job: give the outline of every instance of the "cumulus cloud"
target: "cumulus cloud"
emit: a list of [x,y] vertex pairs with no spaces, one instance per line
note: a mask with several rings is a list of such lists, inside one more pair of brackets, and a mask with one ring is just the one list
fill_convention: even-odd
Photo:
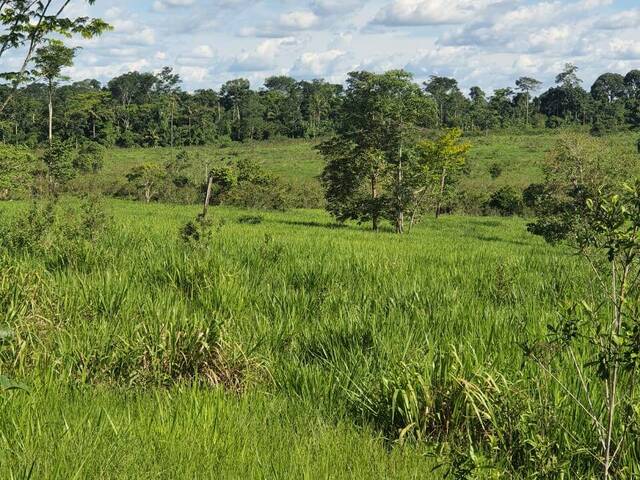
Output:
[[[480,85],[486,90],[512,84],[518,76],[529,75],[551,83],[555,74],[568,60],[579,64],[586,85],[603,71],[621,71],[637,67],[640,56],[640,7],[629,0],[244,0],[112,0],[89,6],[87,2],[74,0],[68,13],[79,16],[101,16],[114,26],[114,31],[92,40],[73,39],[72,43],[83,47],[70,74],[75,80],[92,76],[103,81],[131,69],[156,71],[164,65],[171,65],[183,76],[186,88],[216,87],[226,80],[242,76],[258,85],[268,75],[287,73],[302,78],[324,77],[340,83],[352,69],[384,70],[391,68],[408,68],[420,82],[432,74],[457,76],[462,86]],[[4,54],[0,67],[13,68],[18,61]]]
[[282,48],[283,47],[289,47],[297,45],[297,40],[293,37],[287,37],[285,38],[263,40],[253,51],[246,51],[235,57],[230,64],[230,69],[237,72],[265,71],[276,67],[276,59]]
[[474,19],[480,12],[489,6],[500,2],[502,0],[395,0],[379,11],[372,23],[387,26],[422,26],[435,25],[458,24]]
[[194,0],[156,0],[153,5],[153,10],[158,12],[162,12],[168,9],[174,8],[187,7],[194,5],[197,2]]
[[339,69],[340,64],[345,58],[346,52],[336,49],[318,52],[305,52],[297,59],[291,71],[292,74],[301,78],[331,78]]

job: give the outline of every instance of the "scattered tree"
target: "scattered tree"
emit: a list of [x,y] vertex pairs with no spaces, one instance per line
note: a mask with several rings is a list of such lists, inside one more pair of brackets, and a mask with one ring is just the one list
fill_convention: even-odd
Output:
[[54,92],[59,80],[66,80],[69,78],[61,74],[63,68],[72,66],[77,49],[66,47],[60,40],[50,40],[47,45],[40,48],[36,51],[34,61],[36,69],[32,73],[37,77],[43,78],[47,81],[48,95],[48,112],[49,116],[48,129],[48,135],[49,143],[52,144],[53,140],[53,120],[54,116],[53,107],[53,102]]
[[142,194],[146,203],[151,203],[150,202],[158,192],[158,189],[162,186],[166,179],[166,174],[164,170],[156,164],[148,163],[135,167],[134,167],[127,176],[128,181],[132,183]]

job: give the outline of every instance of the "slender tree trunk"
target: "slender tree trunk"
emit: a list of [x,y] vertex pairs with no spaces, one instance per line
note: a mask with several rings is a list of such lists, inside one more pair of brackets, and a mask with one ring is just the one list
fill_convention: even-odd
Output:
[[447,173],[446,168],[443,168],[442,173],[441,179],[440,190],[436,208],[436,219],[440,217],[441,213],[442,203],[445,188],[446,184],[446,177]]
[[400,234],[404,233],[404,211],[402,203],[402,196],[403,174],[403,166],[402,159],[403,149],[401,144],[399,149],[399,153],[397,173],[397,186],[396,199],[397,203],[396,208],[396,233]]
[[95,114],[92,114],[92,137],[95,141],[96,135],[96,119]]
[[213,176],[209,176],[205,200],[203,210],[202,217],[201,217],[203,221],[205,220],[208,212],[208,208],[210,203],[213,183]]
[[53,139],[53,86],[51,82],[49,84],[49,97],[48,110],[49,114],[48,133],[49,144],[52,145]]

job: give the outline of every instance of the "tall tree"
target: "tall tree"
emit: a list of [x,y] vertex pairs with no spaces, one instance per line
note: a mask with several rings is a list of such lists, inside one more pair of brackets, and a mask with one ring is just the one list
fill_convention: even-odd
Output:
[[51,145],[53,141],[53,102],[54,92],[59,81],[69,79],[61,73],[64,67],[72,67],[74,58],[78,49],[66,47],[63,42],[56,40],[50,40],[47,45],[38,49],[34,59],[35,69],[32,73],[37,77],[42,78],[47,81],[48,95],[48,140]]
[[461,129],[452,129],[447,131],[434,141],[423,141],[418,144],[418,149],[422,174],[421,196],[424,197],[426,193],[432,193],[435,197],[435,215],[438,219],[442,212],[442,208],[445,192],[451,180],[456,178],[462,171],[466,163],[467,154],[471,146],[461,141],[462,133]]
[[582,80],[577,76],[578,69],[580,68],[575,65],[571,63],[567,63],[564,68],[562,72],[557,75],[555,80],[556,84],[565,87],[577,88],[582,84]]
[[451,120],[453,107],[456,103],[456,99],[463,96],[459,89],[457,80],[452,78],[436,76],[435,75],[430,77],[429,81],[424,83],[425,90],[435,101],[438,107],[439,117],[439,122],[441,127]]
[[542,84],[539,80],[529,77],[520,77],[516,82],[517,89],[525,95],[526,121],[527,126],[529,123],[529,111],[531,98],[531,94],[539,90]]
[[[86,38],[92,38],[112,28],[101,19],[93,19],[88,17],[68,18],[63,15],[70,5],[71,0],[1,0],[0,5],[0,60],[8,52],[12,50],[18,50],[22,52],[18,71],[12,72],[4,72],[1,76],[12,81],[13,87],[0,106],[1,114],[10,102],[20,84],[25,80],[28,67],[38,49],[53,35],[69,36],[75,34],[79,34]],[[85,0],[89,5],[93,5],[96,0]]]
[[435,106],[412,81],[412,75],[403,71],[390,71],[383,74],[364,72],[353,72],[349,76],[336,137],[320,145],[320,150],[327,160],[323,176],[329,211],[341,220],[354,219],[361,221],[371,220],[374,231],[378,228],[380,219],[386,217],[393,221],[397,233],[404,233],[405,211],[413,199],[413,190],[410,185],[417,165],[412,151],[415,147],[419,126],[433,125],[436,114]]
[[172,67],[164,67],[156,77],[155,89],[159,93],[167,98],[169,105],[170,141],[170,146],[173,147],[175,140],[175,117],[180,90],[180,86],[182,81],[179,75],[173,72]]

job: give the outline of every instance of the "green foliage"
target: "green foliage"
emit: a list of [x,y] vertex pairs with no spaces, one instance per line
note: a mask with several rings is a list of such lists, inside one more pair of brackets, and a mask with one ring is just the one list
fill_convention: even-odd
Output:
[[[637,290],[640,267],[637,256],[640,249],[640,180],[618,192],[609,194],[602,189],[590,193],[583,208],[576,211],[574,234],[571,244],[593,271],[593,288],[581,299],[577,298],[561,315],[560,321],[550,326],[547,339],[527,347],[527,353],[569,393],[570,397],[589,417],[593,441],[585,437],[583,448],[598,460],[604,479],[633,476],[630,469],[624,467],[625,457],[633,453],[637,415],[638,395],[635,378],[640,359],[640,349],[637,336],[640,329],[636,315],[640,301]],[[550,351],[562,356],[562,366],[573,369],[577,381],[570,384],[557,379],[551,371],[556,365],[549,362],[544,356]],[[588,346],[585,361],[577,361],[576,354],[586,342]]]
[[157,196],[159,192],[163,187],[166,180],[166,173],[158,165],[147,163],[132,169],[127,175],[127,179],[138,191],[144,199],[146,203],[149,203],[153,198]]
[[0,200],[6,200],[17,193],[24,189],[27,184],[32,169],[35,161],[34,155],[26,148],[12,146],[0,144]]
[[86,173],[88,172],[97,173],[103,168],[104,162],[104,158],[106,154],[106,148],[100,144],[95,142],[85,142],[81,146],[73,163],[74,166],[78,171]]
[[549,241],[558,241],[570,238],[580,227],[580,219],[584,217],[587,199],[600,191],[606,192],[613,185],[625,179],[633,169],[631,158],[624,156],[614,159],[614,154],[602,140],[578,134],[570,134],[562,137],[548,156],[545,166],[545,178],[544,188],[536,200],[534,211],[538,217],[537,221],[529,226],[531,232],[542,236]]
[[46,148],[43,154],[42,159],[47,168],[47,178],[51,192],[56,193],[78,174],[74,165],[77,157],[74,146],[69,143],[56,140]]
[[492,213],[494,212],[502,216],[509,216],[521,214],[523,205],[522,194],[510,186],[503,186],[492,193],[485,204],[485,209]]
[[491,178],[495,180],[501,176],[503,172],[503,168],[501,164],[497,163],[494,163],[489,166],[489,170],[488,170],[491,177]]
[[415,148],[419,126],[429,126],[434,119],[434,105],[412,81],[412,75],[403,71],[391,71],[383,74],[374,74],[367,72],[354,72],[349,75],[348,86],[340,113],[340,121],[336,136],[322,143],[318,149],[327,161],[321,178],[326,191],[327,209],[340,221],[351,219],[362,222],[371,220],[374,231],[378,229],[380,220],[387,219],[393,222],[398,233],[404,232],[404,215],[412,201],[412,181],[419,167],[412,152]]

